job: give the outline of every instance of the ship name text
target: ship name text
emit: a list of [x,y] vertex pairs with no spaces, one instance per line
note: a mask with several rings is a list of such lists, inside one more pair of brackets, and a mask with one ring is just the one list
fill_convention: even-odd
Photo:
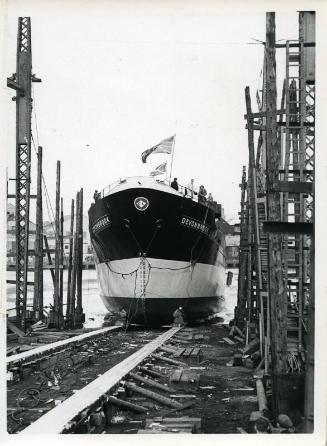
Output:
[[188,217],[183,216],[181,220],[181,225],[184,226],[194,229],[207,235],[209,235],[209,227],[206,225],[200,222]]
[[108,216],[109,215],[106,215],[102,217],[92,226],[92,231],[93,233],[97,233],[101,231],[107,227],[111,225],[111,222]]

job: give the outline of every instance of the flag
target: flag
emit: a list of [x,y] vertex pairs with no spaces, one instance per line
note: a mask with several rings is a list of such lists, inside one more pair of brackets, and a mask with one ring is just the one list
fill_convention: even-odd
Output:
[[167,162],[166,160],[166,162],[158,166],[154,171],[150,173],[150,176],[154,176],[162,174],[166,172]]
[[172,152],[172,148],[175,136],[174,136],[167,138],[162,141],[158,144],[149,149],[145,150],[141,155],[143,163],[146,163],[146,160],[148,156],[152,153],[166,153],[171,154]]

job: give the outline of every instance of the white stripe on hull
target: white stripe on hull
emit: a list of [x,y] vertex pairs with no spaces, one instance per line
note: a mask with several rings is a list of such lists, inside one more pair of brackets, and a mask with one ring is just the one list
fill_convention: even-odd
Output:
[[166,260],[150,258],[146,259],[138,258],[111,261],[108,266],[106,263],[97,264],[97,271],[100,288],[101,296],[107,308],[113,310],[119,310],[119,306],[115,306],[115,297],[120,297],[137,298],[142,296],[144,298],[177,298],[222,297],[224,293],[225,270],[222,264],[212,265],[197,263],[192,268],[189,262]]

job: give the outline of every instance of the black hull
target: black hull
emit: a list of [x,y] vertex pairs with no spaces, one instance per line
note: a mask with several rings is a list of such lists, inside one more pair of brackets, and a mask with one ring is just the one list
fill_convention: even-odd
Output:
[[132,180],[128,183],[119,185],[118,189],[112,192],[92,205],[89,211],[90,234],[95,253],[95,257],[102,299],[109,311],[125,310],[128,321],[148,325],[171,324],[173,311],[180,306],[184,307],[186,317],[190,322],[205,318],[220,311],[223,298],[224,276],[223,236],[219,226],[219,219],[215,210],[186,198],[169,187],[148,179],[143,182],[150,187],[138,187],[143,181]]
[[[173,323],[173,312],[179,307],[183,307],[186,322],[192,324],[218,313],[222,308],[223,299],[215,297],[206,297],[186,299],[176,298],[154,298],[138,299],[122,297],[114,297],[115,301],[126,313],[126,319],[128,323],[134,323],[149,326],[158,326]],[[105,298],[102,299],[106,302]]]
[[[196,262],[215,265],[222,236],[216,226],[214,212],[206,206],[197,203],[183,197],[159,190],[147,188],[130,188],[107,196],[96,203],[89,209],[90,232],[93,245],[100,262],[133,258],[143,255],[160,259]],[[150,204],[145,211],[138,211],[133,202],[139,197],[145,197]]]

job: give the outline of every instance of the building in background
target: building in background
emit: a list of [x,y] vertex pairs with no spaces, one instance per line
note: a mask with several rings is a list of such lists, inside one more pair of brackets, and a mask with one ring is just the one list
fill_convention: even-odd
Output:
[[230,225],[230,231],[226,233],[225,241],[226,268],[239,268],[239,257],[240,235],[240,224]]
[[[7,203],[7,237],[6,241],[7,251],[7,266],[11,269],[15,269],[16,259],[16,237],[15,233],[16,229],[15,222],[15,207],[12,203]],[[34,249],[35,241],[35,232],[36,226],[33,222],[29,221],[29,228],[30,232],[29,237],[29,249],[32,250]],[[32,257],[29,260],[29,266],[33,265]]]
[[[15,206],[9,202],[7,205],[7,266],[11,269],[15,267],[16,255],[15,224]],[[83,215],[83,262],[85,266],[90,267],[94,266],[93,256],[89,232],[88,229],[88,218]],[[71,218],[69,214],[64,217],[63,233],[64,235],[63,245],[64,243],[64,267],[67,266],[68,261],[70,238],[70,228]],[[45,221],[43,225],[43,234],[47,236],[47,238],[50,250],[55,249],[55,226],[53,222]],[[35,242],[35,232],[36,224],[30,221],[29,224],[30,233],[29,238],[29,250],[33,250]],[[32,255],[29,258],[29,265],[33,266],[34,264]],[[47,257],[44,252],[44,265],[48,265]],[[54,253],[51,253],[52,259],[54,263]]]

